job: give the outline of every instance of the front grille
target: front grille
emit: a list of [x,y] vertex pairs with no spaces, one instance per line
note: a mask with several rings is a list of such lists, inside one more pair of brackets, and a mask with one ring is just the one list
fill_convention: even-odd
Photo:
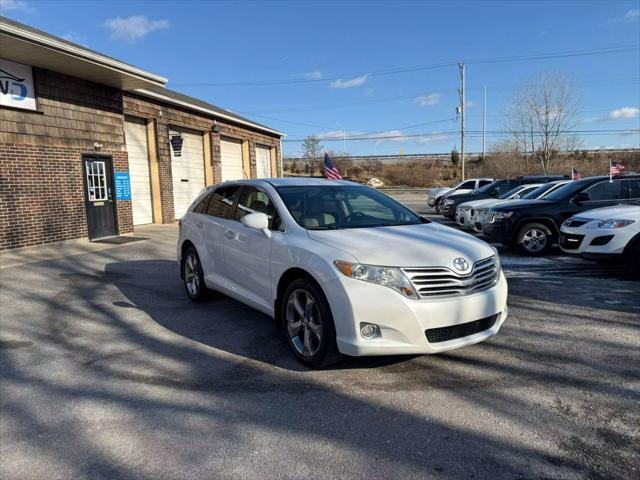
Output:
[[438,343],[465,337],[476,334],[489,329],[493,327],[500,313],[479,320],[446,327],[434,328],[425,330],[426,337],[429,343]]
[[460,274],[446,267],[403,268],[403,270],[420,296],[424,298],[464,295],[474,293],[488,289],[494,286],[498,279],[496,257],[492,256],[476,262],[468,274]]
[[576,217],[573,217],[565,222],[565,226],[573,228],[582,226],[590,221],[590,219],[584,219]]
[[561,247],[568,250],[580,248],[579,247],[585,235],[569,234],[561,234],[559,240]]

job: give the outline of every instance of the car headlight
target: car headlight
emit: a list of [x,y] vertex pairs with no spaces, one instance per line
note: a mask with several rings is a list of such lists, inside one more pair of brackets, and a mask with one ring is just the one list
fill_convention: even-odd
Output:
[[443,205],[453,205],[455,202],[455,200],[451,199],[445,199],[443,203],[445,204]]
[[388,287],[402,294],[407,297],[417,299],[418,296],[411,283],[399,268],[360,264],[337,260],[333,262],[340,272],[349,277],[360,280]]
[[498,211],[493,213],[492,221],[498,221],[510,218],[514,213],[515,212],[503,211]]
[[501,262],[500,255],[496,247],[491,246],[491,247],[495,253],[496,267],[496,271],[498,275],[500,274],[501,270]]
[[471,207],[462,207],[462,210],[465,212],[469,212],[471,209]]
[[625,219],[609,219],[605,220],[593,222],[586,226],[586,228],[591,229],[610,229],[623,228],[635,222],[635,220]]

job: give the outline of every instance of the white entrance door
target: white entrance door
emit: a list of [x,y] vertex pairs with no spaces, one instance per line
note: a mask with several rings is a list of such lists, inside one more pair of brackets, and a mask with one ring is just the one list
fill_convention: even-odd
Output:
[[131,190],[133,225],[138,225],[152,223],[153,219],[151,191],[147,136],[146,122],[142,120],[127,118],[125,122],[125,137],[128,155]]
[[172,127],[169,135],[174,136],[179,135],[182,139],[181,147],[178,142],[170,143],[169,147],[171,152],[173,193],[174,201],[174,214],[176,219],[182,218],[191,203],[205,186],[204,155],[203,135],[200,133]]
[[242,141],[226,138],[220,140],[221,154],[221,173],[222,181],[231,180],[242,180],[244,177],[242,147]]
[[271,152],[269,147],[256,146],[256,156],[257,178],[267,178],[272,177],[271,170]]

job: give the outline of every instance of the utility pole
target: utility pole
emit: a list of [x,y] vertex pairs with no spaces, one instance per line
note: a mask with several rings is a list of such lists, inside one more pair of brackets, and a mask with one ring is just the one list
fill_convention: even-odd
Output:
[[485,84],[483,90],[484,90],[483,111],[483,134],[482,139],[483,137],[482,154],[483,160],[484,160],[486,152],[486,98],[486,86]]
[[461,162],[461,180],[464,181],[465,179],[465,152],[464,145],[465,123],[465,67],[464,63],[458,63],[461,79],[461,89],[459,89],[460,102],[461,118],[461,150],[460,154]]

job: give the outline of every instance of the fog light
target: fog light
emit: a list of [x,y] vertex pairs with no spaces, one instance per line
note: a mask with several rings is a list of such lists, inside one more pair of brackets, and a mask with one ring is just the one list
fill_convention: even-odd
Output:
[[360,322],[360,331],[363,338],[368,339],[375,338],[380,336],[380,331],[379,327],[375,324]]

